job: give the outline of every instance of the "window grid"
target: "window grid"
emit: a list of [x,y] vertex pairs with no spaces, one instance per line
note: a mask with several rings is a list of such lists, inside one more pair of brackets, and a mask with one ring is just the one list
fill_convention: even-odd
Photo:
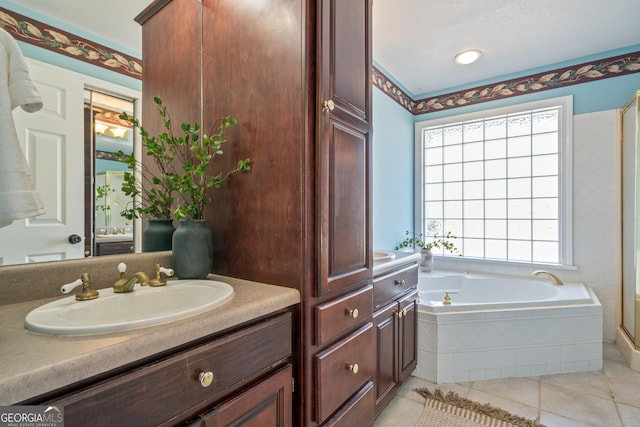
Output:
[[466,257],[515,261],[558,263],[560,258],[559,229],[559,124],[560,107],[529,111],[423,129],[424,171],[423,195],[425,216],[424,221],[425,235],[443,237],[449,230],[458,237],[456,245]]

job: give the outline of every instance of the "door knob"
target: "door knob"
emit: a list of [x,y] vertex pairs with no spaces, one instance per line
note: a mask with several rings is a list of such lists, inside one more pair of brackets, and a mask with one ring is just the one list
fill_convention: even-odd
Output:
[[76,234],[73,234],[68,237],[68,241],[72,244],[76,244],[81,242],[82,240],[81,236],[80,236]]
[[331,100],[327,100],[323,102],[322,109],[323,112],[329,111],[333,111],[335,107],[335,105],[333,101]]

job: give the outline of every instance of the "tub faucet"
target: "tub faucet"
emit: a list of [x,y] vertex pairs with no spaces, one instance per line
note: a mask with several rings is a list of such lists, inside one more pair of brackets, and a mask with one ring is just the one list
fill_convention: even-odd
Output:
[[563,283],[561,279],[557,276],[550,272],[545,270],[537,270],[532,273],[532,275],[537,276],[541,274],[547,275],[552,281],[554,285],[563,285]]
[[124,293],[133,291],[134,285],[137,283],[145,284],[149,282],[150,278],[143,272],[138,272],[134,274],[130,279],[125,278],[126,264],[121,263],[117,266],[120,273],[120,277],[113,285],[113,291],[116,293]]

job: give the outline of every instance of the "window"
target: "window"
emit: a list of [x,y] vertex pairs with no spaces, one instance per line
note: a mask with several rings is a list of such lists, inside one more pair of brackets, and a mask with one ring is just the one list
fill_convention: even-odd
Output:
[[426,236],[443,236],[450,232],[458,237],[455,243],[464,257],[515,262],[558,264],[571,264],[571,142],[572,97],[554,99],[437,120],[416,123],[417,219],[416,230],[420,230]]

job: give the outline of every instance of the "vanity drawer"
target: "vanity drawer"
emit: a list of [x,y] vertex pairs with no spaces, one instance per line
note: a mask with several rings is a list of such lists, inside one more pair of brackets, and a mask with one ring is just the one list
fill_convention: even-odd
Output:
[[373,286],[369,285],[357,291],[315,307],[316,333],[316,345],[321,346],[341,334],[354,329],[369,320],[372,314]]
[[416,288],[418,281],[418,268],[417,264],[412,264],[401,269],[393,271],[387,274],[374,279],[373,304],[374,309],[394,299],[399,295],[404,293],[411,288]]
[[350,427],[363,425],[363,420],[369,420],[374,418],[374,386],[372,382],[367,382],[344,406],[323,425],[323,427]]
[[[203,407],[227,396],[261,374],[270,370],[274,364],[292,355],[292,324],[290,312],[281,315],[214,340],[206,344],[102,382],[76,393],[50,403],[64,405],[65,421],[70,425],[112,426],[117,425],[161,425],[175,423],[191,415],[195,408]],[[200,373],[209,373],[213,375],[211,384],[205,387],[200,380]]]
[[371,380],[374,370],[375,362],[374,339],[372,323],[370,322],[353,333],[327,349],[317,354],[314,358],[314,364],[316,391],[316,422],[321,423],[355,393],[367,382]]

